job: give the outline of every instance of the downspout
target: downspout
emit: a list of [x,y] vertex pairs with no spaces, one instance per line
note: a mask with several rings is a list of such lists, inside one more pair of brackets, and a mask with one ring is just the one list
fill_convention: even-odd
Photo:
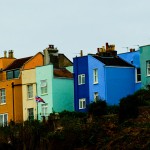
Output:
[[104,64],[104,78],[105,90],[105,100],[107,104],[107,84],[106,81],[107,83],[106,74],[106,68]]
[[15,121],[15,115],[14,102],[14,82],[11,83],[12,87],[12,96],[13,108],[13,121]]

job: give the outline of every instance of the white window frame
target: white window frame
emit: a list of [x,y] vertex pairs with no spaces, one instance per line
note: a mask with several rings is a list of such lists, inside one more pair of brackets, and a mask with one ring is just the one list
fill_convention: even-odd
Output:
[[42,110],[41,116],[48,116],[48,104],[46,102],[45,104],[41,104],[41,112]]
[[86,107],[86,99],[85,98],[81,98],[80,100],[79,98],[79,109],[85,109]]
[[98,101],[99,97],[99,93],[98,92],[94,92],[94,100],[95,102]]
[[41,86],[40,84],[41,88],[41,95],[43,95],[47,94],[47,80],[41,80]]
[[85,84],[85,74],[82,74],[78,75],[78,85],[79,85]]
[[1,105],[6,104],[6,91],[3,87],[1,90],[0,88],[0,103]]
[[93,84],[97,84],[98,82],[98,69],[96,68],[94,69],[93,70]]
[[[27,84],[27,95],[28,99],[33,99],[33,84],[29,84],[28,86]],[[30,90],[30,88],[31,88],[31,89]]]
[[147,76],[150,76],[150,60],[146,61],[146,70]]
[[141,81],[140,79],[138,82],[138,77],[140,76],[141,79],[141,71],[140,74],[138,73],[138,69],[139,69],[141,68],[137,68],[135,69],[136,79],[136,83],[142,82]]
[[[8,113],[3,113],[5,114],[0,114],[0,120],[1,122],[1,118],[2,116],[2,121],[1,123],[0,121],[0,126],[4,126],[3,127],[8,125]],[[4,118],[5,120],[5,115],[6,117],[6,122],[5,122]]]

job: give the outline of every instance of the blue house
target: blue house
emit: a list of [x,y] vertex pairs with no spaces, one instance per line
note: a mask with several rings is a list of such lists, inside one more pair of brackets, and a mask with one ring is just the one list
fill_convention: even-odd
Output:
[[136,89],[135,76],[135,67],[131,64],[117,56],[117,52],[114,49],[114,45],[110,45],[106,44],[106,50],[103,46],[103,48],[98,48],[98,53],[85,56],[77,57],[73,59],[74,71],[74,94],[75,106],[75,110],[83,112],[87,110],[87,105],[94,101],[98,99],[106,100],[107,104],[111,105],[118,104],[121,98],[134,93]]
[[136,84],[135,87],[135,91],[140,89],[141,87],[141,72],[140,57],[140,52],[139,50],[135,51],[135,49],[130,49],[130,52],[129,52],[118,54],[118,56],[134,66],[135,68],[135,80]]

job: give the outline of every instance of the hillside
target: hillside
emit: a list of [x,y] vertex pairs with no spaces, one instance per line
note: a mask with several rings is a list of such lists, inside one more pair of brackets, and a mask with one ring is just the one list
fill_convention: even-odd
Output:
[[90,118],[87,119],[86,114],[79,114],[74,112],[70,113],[69,112],[61,113],[60,116],[51,115],[48,121],[44,121],[41,123],[37,121],[29,122],[24,122],[24,125],[11,123],[8,127],[2,127],[0,130],[0,139],[1,143],[0,145],[0,149],[10,149],[21,150],[19,149],[26,150],[117,150],[138,149],[142,149],[146,150],[150,149],[150,107],[139,107],[139,116],[134,119],[130,119],[122,123],[118,123],[118,115],[113,114],[111,115],[105,115],[100,117]]

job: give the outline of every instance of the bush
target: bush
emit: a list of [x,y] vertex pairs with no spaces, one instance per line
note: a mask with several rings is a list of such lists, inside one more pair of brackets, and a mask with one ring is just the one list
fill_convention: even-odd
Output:
[[107,113],[107,105],[106,101],[102,100],[97,100],[99,101],[94,102],[90,104],[89,103],[88,109],[88,113],[94,115],[92,116],[97,116],[106,115]]
[[141,106],[150,106],[150,90],[148,87],[147,89],[143,89],[139,90],[132,95],[126,96],[128,97],[123,98],[120,100],[119,115],[119,121],[121,122],[127,120],[125,119],[136,118],[138,115],[138,107]]
[[126,120],[127,119],[132,118],[136,118],[138,115],[138,109],[137,96],[133,95],[130,95],[126,97],[121,99],[120,103],[119,112],[119,121],[121,122]]
[[107,114],[118,114],[119,112],[119,106],[117,105],[108,105],[107,108]]

